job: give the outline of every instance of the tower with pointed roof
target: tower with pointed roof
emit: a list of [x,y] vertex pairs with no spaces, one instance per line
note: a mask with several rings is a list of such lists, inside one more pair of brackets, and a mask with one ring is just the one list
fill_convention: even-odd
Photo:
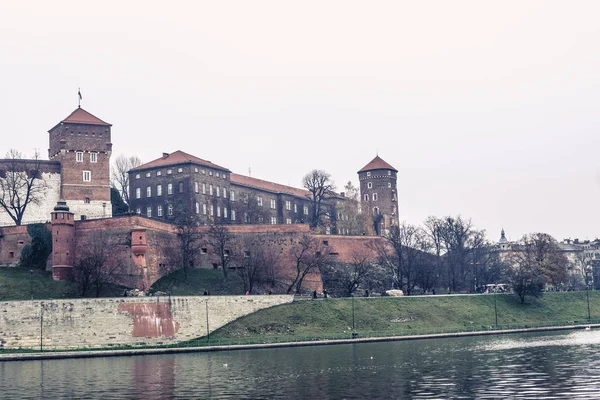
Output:
[[65,200],[76,219],[100,218],[113,216],[110,200],[110,158],[112,150],[111,135],[111,124],[105,122],[78,106],[72,113],[49,130],[49,159],[61,163],[61,173],[60,198]]
[[502,227],[501,233],[501,237],[498,243],[498,245],[499,249],[504,251],[506,250],[510,250],[511,246],[510,242],[506,239],[505,231]]
[[376,157],[360,170],[358,172],[361,197],[361,204],[362,212],[368,212],[372,217],[376,234],[384,234],[389,228],[389,227],[398,223],[397,179],[397,170],[377,155]]

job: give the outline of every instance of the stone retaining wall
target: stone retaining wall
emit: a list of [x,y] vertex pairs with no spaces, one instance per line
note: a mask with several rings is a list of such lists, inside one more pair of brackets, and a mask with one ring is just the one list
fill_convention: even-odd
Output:
[[[177,343],[206,335],[208,331],[213,331],[236,319],[264,308],[292,302],[294,296],[286,295],[264,295],[260,296],[210,296],[80,299],[37,301],[13,301],[0,303],[0,348],[40,349],[40,345],[45,349],[95,348],[128,345],[151,345]],[[207,304],[208,306],[208,330],[207,329]]]

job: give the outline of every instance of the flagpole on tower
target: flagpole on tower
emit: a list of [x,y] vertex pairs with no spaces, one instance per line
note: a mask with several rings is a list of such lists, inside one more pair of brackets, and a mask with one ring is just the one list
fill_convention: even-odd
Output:
[[78,104],[78,108],[81,108],[81,103],[82,97],[81,92],[79,87],[78,89],[78,99],[79,97]]

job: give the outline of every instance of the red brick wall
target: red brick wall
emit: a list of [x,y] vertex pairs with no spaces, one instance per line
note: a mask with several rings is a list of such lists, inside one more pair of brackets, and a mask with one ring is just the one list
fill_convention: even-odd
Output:
[[30,237],[27,231],[27,226],[10,226],[0,228],[0,265],[10,265],[19,261],[23,247],[30,242]]
[[[137,216],[125,216],[112,218],[81,221],[75,221],[75,254],[82,254],[99,232],[110,235],[112,242],[118,243],[113,252],[113,257],[123,265],[123,269],[117,278],[120,284],[147,290],[157,279],[179,266],[176,259],[178,255],[178,240],[176,227],[170,224]],[[282,253],[281,261],[277,275],[282,280],[290,280],[295,272],[294,265],[288,255],[289,249],[302,235],[309,232],[309,225],[235,225],[227,227],[242,243],[245,237],[259,238],[276,246]],[[317,239],[326,241],[332,253],[337,253],[334,258],[341,262],[351,262],[354,249],[369,249],[366,245],[382,239],[378,237],[364,236],[314,235]],[[0,239],[0,264],[7,264],[19,260],[21,248],[30,241],[25,226],[18,227],[3,227]],[[136,264],[132,258],[131,243],[131,233],[133,229],[144,230],[147,247],[145,254],[145,266]],[[204,268],[213,268],[213,263],[219,263],[219,257],[208,248],[207,254],[199,254],[194,266]],[[304,284],[304,289],[323,291],[320,273],[316,272],[306,277]],[[197,228],[205,234],[210,229],[207,225]],[[9,257],[10,251],[14,252],[14,258]]]

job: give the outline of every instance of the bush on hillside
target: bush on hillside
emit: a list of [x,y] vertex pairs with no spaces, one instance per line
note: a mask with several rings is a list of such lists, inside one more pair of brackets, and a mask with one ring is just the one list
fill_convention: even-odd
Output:
[[27,226],[27,231],[31,238],[31,242],[22,249],[19,265],[22,267],[36,269],[45,269],[48,258],[52,251],[52,236],[50,231],[46,226],[46,224],[39,223],[37,224],[31,224]]

